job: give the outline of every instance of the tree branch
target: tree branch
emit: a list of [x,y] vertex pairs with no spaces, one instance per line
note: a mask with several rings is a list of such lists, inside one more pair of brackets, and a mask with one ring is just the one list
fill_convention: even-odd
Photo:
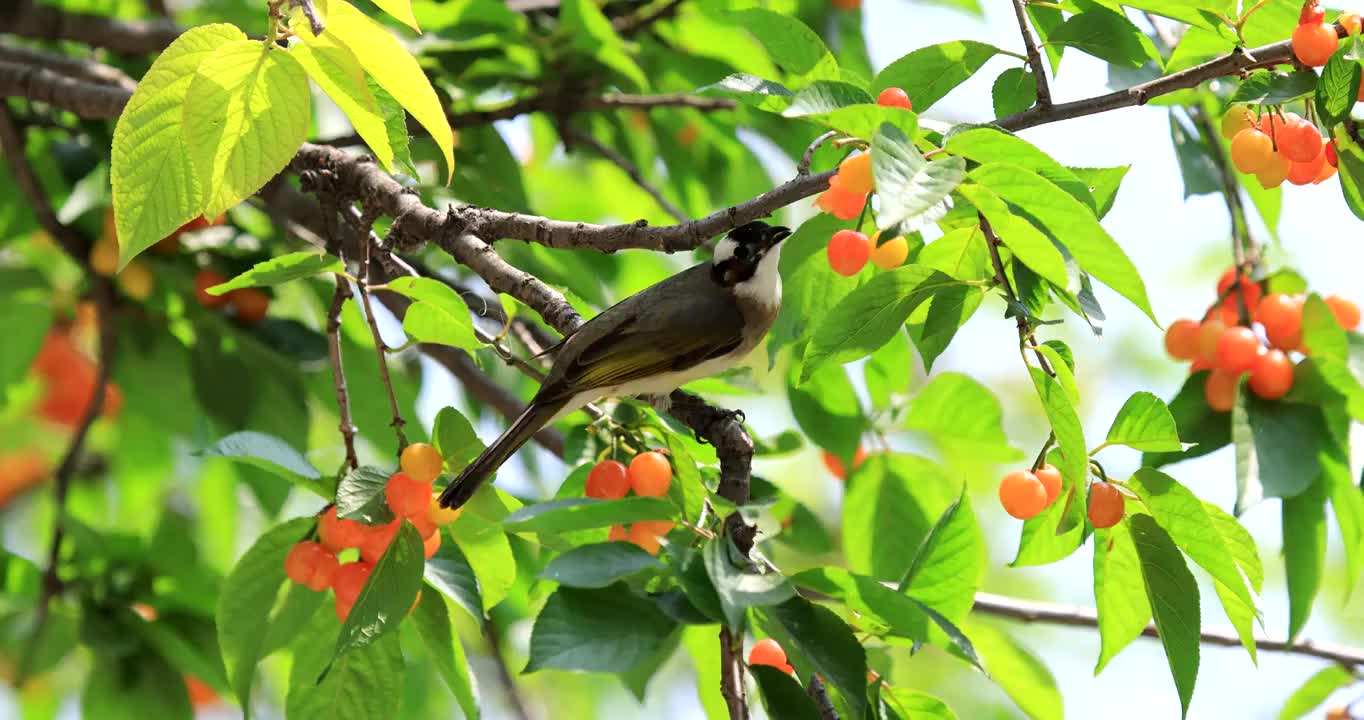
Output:
[[565,127],[565,139],[572,143],[579,143],[588,147],[625,172],[636,185],[650,195],[661,208],[680,222],[685,223],[691,219],[687,214],[664,196],[661,190],[648,181],[637,167],[627,157],[588,134]]
[[159,52],[176,39],[184,30],[164,18],[154,21],[118,20],[102,15],[71,12],[32,0],[10,0],[13,4],[0,10],[0,31],[35,39],[52,41],[67,40],[107,49],[122,54],[133,55]]
[[1052,106],[1052,101],[1045,70],[1038,47],[1033,37],[1029,24],[1023,0],[1013,0],[1013,6],[1029,64],[1036,83],[1036,103],[1034,107],[1038,109],[1044,109]]
[[[403,428],[405,424],[388,369],[387,355],[388,349],[379,331],[371,302],[369,287],[369,275],[371,268],[372,243],[365,241],[364,245],[362,266],[358,276],[358,290],[363,303],[364,312],[373,337],[382,382],[386,389],[392,415],[391,426],[394,430],[398,441],[397,453],[401,454],[408,444]],[[361,231],[367,234],[367,229]]]
[[354,443],[355,429],[351,416],[340,342],[340,317],[345,301],[350,295],[349,281],[341,274],[335,274],[336,286],[327,319],[326,332],[328,340],[329,353],[339,413],[339,428],[343,438],[345,448],[347,465],[353,470],[359,467]]
[[[974,612],[1032,623],[1042,623],[1074,627],[1095,628],[1099,625],[1097,612],[1092,609],[1033,601],[987,593],[977,593],[975,597]],[[1291,642],[1257,638],[1256,647],[1261,650],[1320,658],[1351,667],[1364,665],[1364,650],[1333,643],[1302,640]],[[1240,636],[1229,630],[1203,629],[1200,634],[1202,643],[1215,646],[1237,647],[1241,645]],[[1158,638],[1158,632],[1153,623],[1144,628],[1142,635]]]
[[825,686],[822,680],[818,674],[812,674],[806,686],[807,693],[814,702],[820,716],[821,720],[839,720],[839,717]]
[[675,15],[684,0],[665,0],[667,1],[653,8],[645,8],[634,14],[615,18],[612,22],[614,28],[621,36],[626,37],[639,33],[658,21]]

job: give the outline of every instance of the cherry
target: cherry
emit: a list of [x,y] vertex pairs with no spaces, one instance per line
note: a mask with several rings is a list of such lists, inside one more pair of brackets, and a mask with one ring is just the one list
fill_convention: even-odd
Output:
[[1320,152],[1311,160],[1303,162],[1293,162],[1287,180],[1294,185],[1303,186],[1314,183],[1321,174],[1326,166],[1324,153]]
[[655,450],[638,454],[631,462],[627,473],[629,482],[636,495],[650,497],[661,497],[666,495],[672,479],[672,469],[666,457]]
[[435,555],[439,548],[442,540],[440,531],[432,532],[432,533],[423,540],[424,556],[427,560]]
[[1219,318],[1215,317],[1204,321],[1200,327],[1199,340],[1199,357],[1206,362],[1212,362],[1216,360],[1216,354],[1217,344],[1223,332],[1227,329],[1227,325]]
[[1194,373],[1206,370],[1211,370],[1215,368],[1214,362],[1200,356],[1191,363],[1189,371],[1191,375]]
[[1323,67],[1338,48],[1338,37],[1334,26],[1320,22],[1300,24],[1292,33],[1292,46],[1295,56],[1305,65],[1312,67]]
[[391,544],[398,531],[401,518],[397,518],[383,525],[373,526],[366,526],[367,531],[359,548],[362,559],[369,563],[377,563]]
[[1321,8],[1318,0],[1305,0],[1300,11],[1299,24],[1311,24],[1324,22],[1324,10]]
[[1325,302],[1331,310],[1340,326],[1347,330],[1353,330],[1359,325],[1361,318],[1361,311],[1355,303],[1338,295],[1332,295],[1325,298]]
[[[835,477],[839,479],[845,479],[847,476],[847,470],[841,459],[836,455],[827,451],[823,451],[822,456],[822,460],[827,470]],[[864,461],[867,454],[863,448],[859,447],[856,451],[854,457],[854,469],[860,466]]]
[[1229,140],[1233,139],[1240,131],[1256,127],[1256,121],[1253,112],[1247,107],[1243,105],[1232,105],[1222,119],[1220,129],[1223,136]]
[[608,534],[608,542],[613,542],[626,541],[628,537],[628,530],[622,525],[612,525]]
[[445,508],[440,506],[437,498],[433,495],[430,499],[428,504],[427,515],[428,520],[438,527],[443,527],[456,521],[462,512],[462,508]]
[[590,498],[605,499],[616,499],[623,498],[628,492],[630,488],[630,483],[626,466],[618,461],[609,460],[598,463],[590,472],[585,484],[585,496]]
[[191,674],[184,674],[183,678],[188,696],[192,704],[196,709],[218,704],[218,697],[212,688]]
[[[1338,157],[1334,141],[1327,141],[1324,146],[1323,150],[1328,164],[1333,167],[1337,167],[1338,163]],[[1364,83],[1361,83],[1361,91],[1364,92]]]
[[1034,474],[1043,486],[1046,494],[1046,500],[1048,508],[1058,498],[1062,487],[1062,476],[1059,470],[1052,465],[1048,463],[1037,469]]
[[1294,379],[1294,369],[1291,361],[1283,351],[1275,349],[1264,353],[1258,360],[1249,377],[1248,384],[1252,392],[1262,399],[1271,400],[1283,397],[1291,389]]
[[1224,372],[1236,375],[1249,371],[1254,366],[1264,349],[1255,333],[1247,327],[1229,327],[1218,340],[1216,355],[1217,366]]
[[878,105],[888,107],[898,107],[912,111],[912,103],[907,93],[902,89],[898,87],[888,87],[879,93],[876,101]]
[[429,517],[427,513],[420,513],[407,519],[414,527],[418,531],[419,535],[422,539],[429,539],[431,535],[437,533],[439,528]]
[[1088,506],[1088,518],[1095,528],[1102,529],[1112,527],[1122,520],[1125,512],[1123,496],[1116,486],[1102,481],[1096,481],[1091,485]]
[[319,537],[322,544],[335,553],[348,548],[357,548],[361,546],[368,532],[368,527],[354,520],[337,518],[337,507],[331,506],[321,517],[319,521]]
[[864,207],[866,199],[865,194],[852,193],[844,188],[839,176],[835,175],[829,180],[829,188],[816,199],[815,206],[841,220],[851,220],[858,217]]
[[1292,167],[1292,162],[1281,154],[1273,153],[1265,165],[1255,173],[1257,180],[1264,189],[1271,189],[1280,186],[1287,179]]
[[861,8],[862,0],[832,0],[832,4],[836,9],[844,11],[855,11]]
[[420,483],[432,483],[439,475],[443,467],[443,459],[437,449],[429,443],[412,443],[403,449],[400,458],[400,469],[410,477]]
[[242,288],[227,293],[225,297],[235,310],[237,321],[243,325],[249,326],[257,324],[266,316],[270,303],[270,297],[263,291],[257,288]]
[[88,259],[91,269],[96,273],[107,277],[112,276],[118,271],[119,255],[119,250],[116,237],[109,235],[102,237],[93,244],[89,253]]
[[751,649],[748,658],[748,665],[761,665],[779,668],[785,668],[788,664],[788,659],[784,650],[776,640],[769,638],[765,638],[756,642]]
[[284,563],[286,574],[293,582],[303,585],[314,591],[324,590],[331,585],[338,569],[338,564],[335,556],[320,544],[306,540],[295,545],[287,555]]
[[1323,163],[1322,171],[1312,183],[1318,185],[1330,179],[1338,171],[1335,165],[1328,163]]
[[216,309],[225,305],[229,300],[227,295],[213,295],[208,293],[207,289],[226,282],[227,278],[213,270],[201,269],[194,277],[195,297],[201,306],[211,309]]
[[425,513],[428,507],[432,490],[432,482],[419,482],[404,472],[400,471],[390,477],[385,487],[385,498],[390,508],[399,516],[405,518]]
[[1262,290],[1260,285],[1245,275],[1241,274],[1239,287],[1237,293],[1231,292],[1231,288],[1236,279],[1235,268],[1228,268],[1219,278],[1217,285],[1217,294],[1235,306],[1238,292],[1248,311],[1254,311],[1262,296]]
[[1346,30],[1348,34],[1358,34],[1361,30],[1361,17],[1358,13],[1352,12],[1343,12],[1337,17],[1337,22]]
[[1027,520],[1042,512],[1048,506],[1047,491],[1036,475],[1026,470],[1019,470],[1005,475],[999,486],[999,497],[1002,505],[1008,514],[1018,519]]
[[673,523],[669,521],[640,521],[633,524],[628,531],[627,540],[653,555],[657,555],[661,547],[660,538],[666,535],[671,530]]
[[859,273],[871,258],[871,244],[869,238],[863,233],[852,230],[841,230],[834,233],[828,245],[827,252],[830,265],[835,272],[849,278]]
[[1302,315],[1302,304],[1285,294],[1274,293],[1267,296],[1259,303],[1256,313],[1258,321],[1263,325],[1268,341],[1275,347],[1286,350],[1293,349],[1299,344]]
[[864,196],[874,190],[874,181],[872,169],[872,160],[870,152],[864,152],[848,157],[840,163],[838,174],[840,185],[844,190]]
[[1219,369],[1214,369],[1209,374],[1206,380],[1204,391],[1205,400],[1210,408],[1217,412],[1229,412],[1234,404],[1237,386],[1239,382],[1239,376]]
[[1306,120],[1298,119],[1285,125],[1279,133],[1277,140],[1278,151],[1293,162],[1308,162],[1319,156],[1322,151],[1322,139],[1315,126]]
[[1233,164],[1241,173],[1254,173],[1267,165],[1274,152],[1273,142],[1270,136],[1258,129],[1251,128],[1239,131],[1232,139],[1230,152]]
[[1201,327],[1198,322],[1188,319],[1180,319],[1170,325],[1165,335],[1165,349],[1170,356],[1178,360],[1191,361],[1197,358],[1200,353],[1200,333]]
[[333,582],[333,588],[338,619],[344,622],[373,570],[373,564],[363,561],[358,561],[339,566]]
[[154,288],[154,276],[146,264],[135,260],[129,263],[116,277],[116,281],[124,294],[135,301],[144,301],[151,295]]
[[871,262],[879,268],[885,270],[889,270],[899,266],[908,258],[909,248],[907,240],[902,236],[898,237],[876,244],[879,237],[879,232],[870,239],[874,247],[871,253]]

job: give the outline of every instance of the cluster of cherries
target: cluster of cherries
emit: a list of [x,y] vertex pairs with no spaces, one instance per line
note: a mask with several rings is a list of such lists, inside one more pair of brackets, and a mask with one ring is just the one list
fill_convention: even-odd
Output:
[[1266,111],[1257,118],[1249,108],[1238,105],[1232,107],[1223,118],[1221,128],[1223,135],[1231,140],[1231,160],[1239,172],[1255,175],[1261,186],[1267,189],[1280,186],[1285,180],[1295,185],[1322,184],[1337,172],[1338,158],[1334,144],[1321,135],[1315,125],[1292,112],[1282,113],[1277,110]]
[[[1203,391],[1208,407],[1219,412],[1229,412],[1233,406],[1237,387],[1243,374],[1249,373],[1248,386],[1256,396],[1268,400],[1280,399],[1291,390],[1294,379],[1294,363],[1289,353],[1310,354],[1310,349],[1303,345],[1301,334],[1303,307],[1307,296],[1276,293],[1264,295],[1260,285],[1242,274],[1238,281],[1234,267],[1224,273],[1218,283],[1219,302],[1200,322],[1189,319],[1177,320],[1166,330],[1165,349],[1172,358],[1192,362],[1191,373],[1210,369]],[[1347,299],[1333,295],[1323,298],[1339,325],[1348,330],[1356,328],[1361,318],[1359,306]],[[1246,310],[1252,326],[1241,325],[1241,307]],[[1264,336],[1264,343],[1254,327],[1257,323]]]
[[[405,447],[400,459],[401,470],[390,477],[385,487],[385,500],[396,517],[384,525],[369,525],[353,520],[338,517],[336,507],[330,506],[318,521],[318,541],[307,540],[296,544],[287,555],[284,564],[286,574],[292,581],[315,591],[334,590],[336,614],[344,622],[377,562],[387,550],[404,521],[412,523],[423,539],[425,557],[430,559],[442,543],[439,528],[456,521],[461,511],[440,507],[433,492],[433,483],[444,464],[439,453],[431,444],[415,443]],[[359,558],[343,564],[337,556],[348,549],[357,549]]]
[[[831,238],[827,249],[829,265],[839,274],[850,277],[860,272],[869,261],[882,269],[889,269],[899,266],[909,255],[908,243],[903,236],[880,241],[880,233],[869,236],[856,230],[839,230]],[[856,219],[863,211],[870,195],[875,189],[870,151],[847,157],[840,165],[838,171],[829,181],[829,188],[815,199],[815,207],[841,220]],[[878,95],[877,104],[886,107],[899,107],[912,111],[912,103],[903,89],[891,86]]]
[[[1313,67],[1323,67],[1338,48],[1339,40],[1337,32],[1334,26],[1325,22],[1324,12],[1315,0],[1308,0],[1304,3],[1299,20],[1299,24],[1291,35],[1292,49],[1297,59],[1305,65]],[[1361,18],[1358,13],[1346,12],[1339,15],[1338,22],[1351,34],[1359,34],[1361,27]]]
[[[651,497],[664,497],[670,488],[673,472],[668,459],[659,451],[648,451],[636,455],[627,466],[619,461],[608,460],[597,463],[589,473],[585,483],[584,495],[589,498],[612,500],[623,498],[632,491],[638,496]],[[674,526],[670,520],[655,521],[637,521],[626,528],[623,524],[610,527],[608,541],[627,541],[656,556],[661,549],[660,538],[666,535]]]
[[[1033,470],[1016,470],[1005,475],[999,486],[999,496],[1001,504],[1008,514],[1018,519],[1026,520],[1036,516],[1051,506],[1059,497],[1062,486],[1061,472],[1051,464],[1045,464]],[[1097,480],[1090,485],[1087,513],[1088,518],[1095,528],[1102,529],[1114,526],[1125,516],[1125,503],[1121,492],[1114,484]]]

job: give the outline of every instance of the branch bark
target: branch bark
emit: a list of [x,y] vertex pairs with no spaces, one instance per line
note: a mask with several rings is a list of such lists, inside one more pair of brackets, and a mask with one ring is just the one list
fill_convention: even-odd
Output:
[[1037,45],[1033,37],[1025,7],[1024,0],[1013,0],[1013,6],[1029,65],[1035,80],[1037,100],[1034,107],[1038,109],[1044,109],[1052,106],[1052,101],[1044,65]]
[[339,429],[343,437],[347,465],[353,470],[359,467],[354,440],[356,430],[351,417],[340,339],[340,317],[345,301],[350,295],[349,281],[340,273],[335,276],[336,286],[328,315],[326,329],[330,359],[339,414]]
[[184,30],[164,18],[154,21],[118,20],[102,15],[71,12],[32,0],[10,0],[14,4],[0,10],[0,27],[5,32],[35,39],[52,41],[68,40],[129,55],[154,53],[164,49]]

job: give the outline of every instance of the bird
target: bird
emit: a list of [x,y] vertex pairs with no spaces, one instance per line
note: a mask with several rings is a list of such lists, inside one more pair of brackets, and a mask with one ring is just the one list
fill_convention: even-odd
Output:
[[554,348],[554,361],[539,390],[509,428],[456,476],[437,499],[441,507],[459,508],[525,443],[542,428],[593,401],[603,398],[666,394],[691,381],[713,375],[737,364],[761,343],[780,311],[781,295],[779,264],[781,242],[792,234],[789,228],[753,221],[736,227],[716,243],[712,258],[665,279],[611,306],[578,328]]

